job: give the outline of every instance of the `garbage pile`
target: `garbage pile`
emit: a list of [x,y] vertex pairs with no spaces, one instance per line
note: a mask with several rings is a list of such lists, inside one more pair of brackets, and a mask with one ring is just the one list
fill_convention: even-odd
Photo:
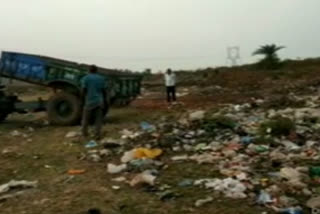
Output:
[[[163,188],[164,184],[158,183],[157,179],[170,164],[189,162],[201,165],[208,165],[219,172],[219,177],[200,177],[184,185],[191,185],[196,188],[209,190],[213,193],[195,201],[195,207],[214,202],[214,196],[250,201],[280,213],[301,213],[308,208],[316,210],[320,207],[320,200],[318,196],[320,191],[320,109],[316,97],[299,97],[305,101],[304,107],[265,110],[260,106],[264,104],[264,100],[254,100],[251,104],[237,105],[224,105],[217,111],[198,111],[190,112],[177,120],[169,119],[159,121],[156,125],[143,122],[139,131],[123,130],[121,140],[127,142],[114,145],[119,149],[117,154],[121,155],[117,163],[109,163],[107,169],[110,174],[123,175],[114,179],[121,182],[126,182],[133,187],[141,184]],[[174,194],[165,188],[161,193]]]

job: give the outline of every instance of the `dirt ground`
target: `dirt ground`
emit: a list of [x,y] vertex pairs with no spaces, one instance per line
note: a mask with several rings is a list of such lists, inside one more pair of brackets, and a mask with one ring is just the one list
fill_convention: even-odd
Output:
[[[107,173],[107,163],[118,163],[122,154],[114,154],[105,158],[102,162],[96,163],[82,158],[88,151],[85,146],[89,139],[69,139],[64,136],[70,131],[78,131],[81,127],[58,127],[47,125],[45,113],[32,113],[23,115],[13,114],[4,122],[0,124],[0,185],[13,180],[19,180],[38,181],[38,187],[27,191],[23,195],[0,202],[0,213],[31,214],[75,214],[88,213],[89,209],[95,208],[99,209],[104,213],[113,214],[186,213],[195,214],[201,213],[224,214],[259,214],[269,210],[252,204],[252,201],[226,199],[216,195],[213,202],[199,208],[195,208],[194,204],[196,200],[213,196],[212,192],[194,187],[179,187],[177,184],[184,179],[215,177],[217,172],[209,165],[199,165],[195,163],[172,163],[168,158],[171,154],[165,154],[159,159],[169,167],[161,171],[156,181],[160,185],[170,185],[179,197],[165,201],[160,200],[158,195],[148,188],[132,187],[125,183],[118,183],[111,180],[117,177]],[[304,93],[308,93],[308,86],[317,86],[318,82],[314,70],[307,75],[291,78],[277,74],[247,73],[227,73],[215,74],[203,83],[206,87],[199,85],[188,85],[189,78],[177,89],[181,94],[178,105],[169,108],[165,100],[164,90],[160,84],[160,78],[148,84],[156,86],[145,89],[144,94],[126,108],[112,108],[103,128],[104,137],[119,138],[121,130],[126,129],[138,130],[141,122],[157,123],[163,116],[174,120],[186,111],[198,109],[210,109],[219,108],[219,104],[251,102],[252,97],[266,99],[273,96],[285,95],[289,92],[296,92],[295,88]],[[37,99],[38,97],[47,98],[50,91],[46,90],[32,89],[27,90],[19,88],[18,92],[25,94],[21,97],[26,101]],[[70,177],[67,172],[71,169],[85,170],[84,174]],[[14,130],[27,135],[14,137],[11,134]],[[114,185],[121,186],[119,190],[112,189]],[[210,85],[222,87],[218,89]]]
[[[117,177],[107,173],[106,165],[110,162],[115,163],[119,162],[119,158],[122,154],[111,156],[99,163],[94,163],[80,157],[88,151],[84,146],[88,141],[84,139],[68,139],[64,136],[70,131],[79,130],[81,127],[56,127],[45,124],[46,116],[43,112],[38,114],[13,115],[0,125],[0,184],[6,183],[11,180],[19,180],[38,181],[38,187],[30,190],[18,197],[4,201],[0,201],[0,207],[1,213],[31,214],[57,214],[85,213],[92,208],[98,208],[104,213],[142,214],[157,213],[182,213],[243,214],[255,214],[260,213],[264,210],[256,206],[251,206],[250,202],[242,200],[232,200],[216,197],[213,202],[200,208],[194,208],[194,201],[206,197],[210,192],[193,187],[177,187],[177,183],[186,178],[193,178],[213,176],[216,172],[211,169],[210,165],[199,165],[195,163],[170,163],[169,167],[161,172],[157,179],[159,183],[171,185],[175,192],[179,193],[179,197],[166,201],[161,201],[157,195],[148,189],[132,187],[125,183],[117,183],[110,179]],[[184,104],[174,108],[169,108],[164,99],[163,94],[159,93],[150,94],[139,99],[126,108],[115,108],[111,110],[103,129],[105,137],[120,137],[119,132],[124,129],[138,129],[140,122],[145,121],[156,123],[162,116],[174,117],[188,110],[214,106],[217,101],[216,99],[202,99],[196,96],[188,96],[179,98]],[[84,169],[86,172],[71,179],[66,172],[71,169]],[[14,137],[10,134],[16,130],[27,135]],[[166,153],[161,159],[164,163],[168,162]],[[119,190],[112,189],[114,185],[120,186]],[[26,101],[31,96],[26,96]]]

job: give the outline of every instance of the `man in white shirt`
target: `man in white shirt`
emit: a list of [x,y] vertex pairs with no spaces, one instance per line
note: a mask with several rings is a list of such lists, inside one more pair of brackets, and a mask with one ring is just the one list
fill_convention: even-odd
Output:
[[172,101],[176,102],[176,76],[172,71],[171,69],[168,69],[165,75],[165,82],[167,93],[167,100],[169,104]]

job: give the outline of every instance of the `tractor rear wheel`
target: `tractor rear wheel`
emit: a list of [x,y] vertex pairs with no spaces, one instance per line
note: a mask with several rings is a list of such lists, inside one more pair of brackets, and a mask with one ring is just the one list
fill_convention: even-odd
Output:
[[48,118],[50,123],[56,125],[74,125],[79,124],[80,120],[81,120],[82,110],[82,104],[80,98],[72,94],[64,92],[60,92],[49,99],[47,107]]

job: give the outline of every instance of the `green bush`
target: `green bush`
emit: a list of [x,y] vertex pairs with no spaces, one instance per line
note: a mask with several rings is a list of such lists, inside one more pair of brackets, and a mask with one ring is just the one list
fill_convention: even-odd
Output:
[[[279,116],[265,122],[260,125],[260,133],[263,135],[271,134],[273,136],[286,136],[290,134],[295,128],[295,126],[294,122],[290,119],[285,117]],[[271,129],[271,132],[269,133],[268,134],[268,129]]]
[[204,119],[202,123],[202,127],[206,132],[210,133],[214,133],[216,130],[221,129],[233,129],[235,128],[237,124],[232,118],[225,116],[216,116],[216,117]]

